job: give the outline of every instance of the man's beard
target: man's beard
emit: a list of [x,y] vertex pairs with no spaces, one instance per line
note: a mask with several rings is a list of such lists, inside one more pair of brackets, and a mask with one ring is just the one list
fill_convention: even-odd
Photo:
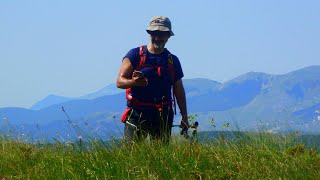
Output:
[[163,42],[154,42],[153,45],[155,49],[163,49],[165,47],[165,43]]

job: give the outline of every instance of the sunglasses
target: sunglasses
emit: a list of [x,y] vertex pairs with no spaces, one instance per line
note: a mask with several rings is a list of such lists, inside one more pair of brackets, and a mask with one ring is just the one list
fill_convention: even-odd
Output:
[[170,36],[170,32],[162,31],[148,31],[148,33],[152,36]]

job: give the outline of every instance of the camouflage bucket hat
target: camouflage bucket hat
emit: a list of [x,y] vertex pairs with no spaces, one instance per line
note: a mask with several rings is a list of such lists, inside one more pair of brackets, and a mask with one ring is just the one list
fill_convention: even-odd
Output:
[[171,22],[167,17],[161,16],[156,16],[152,18],[150,22],[148,29],[147,27],[147,32],[150,31],[166,31],[170,32],[171,37],[172,36],[175,34],[172,32],[171,26]]

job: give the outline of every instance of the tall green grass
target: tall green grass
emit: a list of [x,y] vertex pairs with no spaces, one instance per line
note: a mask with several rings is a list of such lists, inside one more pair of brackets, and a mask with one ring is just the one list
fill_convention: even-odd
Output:
[[274,135],[266,133],[245,133],[244,135],[236,136],[231,140],[221,135],[217,138],[213,140],[199,143],[195,142],[191,143],[180,138],[174,137],[172,143],[166,145],[156,142],[145,141],[128,146],[122,145],[120,141],[109,142],[107,143],[100,140],[91,140],[87,142],[63,143],[58,142],[43,144],[32,144],[9,139],[1,138],[0,143],[0,177],[5,177],[8,179],[318,179],[320,176],[320,157],[316,149],[312,149],[294,141],[296,135]]

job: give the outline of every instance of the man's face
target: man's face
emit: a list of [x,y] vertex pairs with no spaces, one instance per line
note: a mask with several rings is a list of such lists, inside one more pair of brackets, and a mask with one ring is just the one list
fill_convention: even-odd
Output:
[[155,49],[162,49],[166,46],[165,45],[170,37],[170,32],[160,31],[149,31],[149,32],[151,38],[151,42]]

